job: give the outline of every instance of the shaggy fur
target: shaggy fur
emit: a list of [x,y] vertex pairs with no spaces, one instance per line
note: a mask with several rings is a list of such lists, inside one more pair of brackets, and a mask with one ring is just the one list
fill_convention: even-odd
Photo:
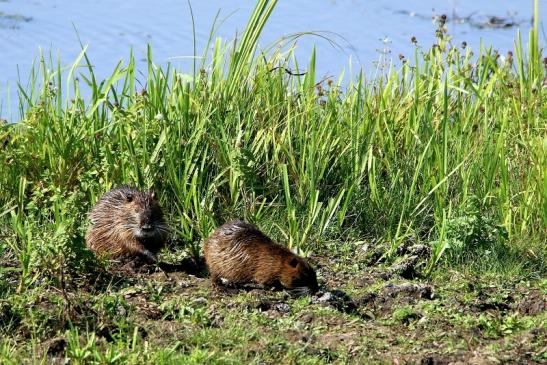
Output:
[[158,251],[164,247],[169,233],[168,228],[163,218],[163,214],[153,192],[143,192],[129,186],[122,186],[105,193],[89,214],[91,225],[87,232],[86,239],[87,246],[98,254],[105,255],[114,258],[122,256],[140,256],[148,261],[154,262]]
[[217,286],[223,279],[233,284],[256,283],[266,286],[281,286],[299,293],[304,294],[317,291],[318,287],[315,271],[304,259],[296,255],[285,247],[274,242],[256,227],[248,223],[238,220],[225,224],[217,229],[205,242],[205,258],[210,274],[213,286]]

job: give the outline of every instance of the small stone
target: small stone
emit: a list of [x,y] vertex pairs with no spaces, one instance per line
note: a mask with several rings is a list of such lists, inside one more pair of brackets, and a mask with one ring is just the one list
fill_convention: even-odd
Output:
[[433,299],[433,294],[432,287],[428,285],[424,285],[411,283],[405,283],[398,285],[394,285],[390,283],[383,288],[387,293],[389,295],[393,297],[402,293],[420,297],[424,299]]
[[127,311],[126,308],[120,305],[121,306],[118,306],[116,311],[119,316],[123,317],[127,315]]
[[333,294],[330,292],[326,292],[321,296],[312,298],[312,302],[319,303],[325,303],[330,302],[333,298]]
[[135,288],[134,287],[131,287],[124,289],[122,292],[123,295],[126,299],[134,296],[140,292]]
[[309,313],[307,313],[303,315],[299,318],[299,322],[300,321],[304,323],[311,323],[314,317],[313,314]]
[[184,281],[180,281],[176,284],[181,288],[186,288],[190,287],[190,284],[188,282]]
[[199,297],[195,299],[192,302],[198,306],[206,306],[208,304],[208,300],[206,298],[202,297]]
[[324,306],[330,306],[341,312],[348,313],[353,312],[357,309],[357,305],[353,301],[349,295],[344,292],[340,290],[334,290],[329,292],[325,292],[322,296],[312,298],[312,303],[317,304],[321,304]]
[[290,313],[290,307],[288,304],[284,303],[277,303],[272,306],[272,309],[281,313],[288,314],[286,313]]

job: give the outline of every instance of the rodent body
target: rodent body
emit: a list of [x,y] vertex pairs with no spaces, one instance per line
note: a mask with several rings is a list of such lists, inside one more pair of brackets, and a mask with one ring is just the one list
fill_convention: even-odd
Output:
[[125,185],[111,190],[103,195],[89,214],[91,224],[86,235],[86,245],[98,254],[115,258],[123,256],[139,256],[149,262],[155,262],[157,252],[165,245],[169,232],[168,227],[163,218],[163,213],[157,201],[153,192],[141,191]]
[[222,278],[232,284],[256,283],[265,286],[281,286],[300,294],[307,294],[317,291],[318,287],[316,274],[312,267],[302,258],[292,252],[287,248],[273,241],[252,224],[238,220],[224,224],[216,229],[206,241],[204,246],[205,260],[209,270],[213,286],[220,285]]

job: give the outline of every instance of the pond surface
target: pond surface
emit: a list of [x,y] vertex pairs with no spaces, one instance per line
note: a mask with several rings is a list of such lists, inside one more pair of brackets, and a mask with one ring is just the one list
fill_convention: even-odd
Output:
[[[306,37],[299,40],[297,54],[300,65],[306,65],[313,45],[317,46],[317,68],[320,76],[333,76],[348,68],[348,61],[351,55],[354,72],[361,68],[368,72],[374,70],[381,53],[389,54],[397,63],[399,54],[411,55],[415,47],[410,40],[414,35],[421,46],[428,47],[433,44],[435,27],[432,16],[445,14],[449,17],[447,25],[456,45],[466,41],[473,49],[477,50],[480,40],[504,53],[512,48],[517,29],[521,29],[525,40],[530,28],[533,9],[533,0],[423,0],[417,1],[345,0],[280,0],[264,30],[260,44],[265,47],[286,34],[305,31],[322,31],[339,44],[341,48],[332,47],[328,42],[318,37]],[[0,116],[10,120],[17,117],[15,90],[19,73],[22,80],[26,81],[28,72],[40,49],[60,57],[63,65],[72,64],[80,50],[78,35],[83,43],[88,45],[88,53],[99,77],[106,77],[121,58],[127,59],[131,46],[143,67],[148,43],[152,44],[155,62],[159,64],[171,61],[184,72],[191,72],[191,60],[184,57],[193,56],[192,24],[188,4],[186,0],[163,0],[155,1],[133,0],[125,1],[103,0],[0,0]],[[198,54],[204,49],[215,14],[220,9],[220,18],[226,18],[216,35],[229,40],[242,32],[255,1],[245,0],[195,0],[191,2],[196,24]],[[540,1],[543,13],[547,11],[546,1]],[[545,15],[541,15],[540,21],[545,25]]]

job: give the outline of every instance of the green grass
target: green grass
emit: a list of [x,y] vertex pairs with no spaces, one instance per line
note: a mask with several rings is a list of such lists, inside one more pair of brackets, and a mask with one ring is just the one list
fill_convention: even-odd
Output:
[[[217,225],[239,216],[259,225],[269,234],[306,255],[328,245],[333,256],[344,254],[358,243],[368,242],[385,248],[385,257],[389,263],[399,245],[411,240],[430,245],[433,253],[424,270],[425,275],[450,268],[468,272],[531,279],[545,276],[547,210],[546,67],[539,41],[539,8],[536,0],[536,20],[525,44],[518,33],[513,59],[502,61],[493,49],[461,49],[441,30],[435,48],[417,48],[413,57],[370,80],[361,74],[349,80],[317,80],[315,52],[306,66],[299,65],[290,49],[265,53],[256,47],[259,34],[277,2],[259,1],[241,38],[236,43],[215,39],[211,56],[205,52],[201,67],[190,76],[168,66],[156,67],[149,47],[147,73],[141,79],[132,53],[104,80],[97,80],[84,46],[75,63],[65,68],[60,62],[42,54],[26,85],[19,88],[21,121],[0,128],[0,300],[8,300],[13,293],[39,292],[48,286],[64,287],[66,275],[83,275],[98,263],[85,248],[86,214],[103,192],[123,183],[157,190],[175,235],[169,247],[175,257],[200,255],[202,242]],[[76,326],[67,332],[71,357],[85,363],[86,357],[95,357],[97,339]],[[183,360],[196,363],[222,356],[198,346]],[[130,354],[136,345],[130,336],[114,344]],[[119,352],[108,346],[99,363],[112,363]],[[1,341],[0,352],[4,355],[19,351],[10,341]],[[166,348],[153,355],[170,359],[176,351]]]

